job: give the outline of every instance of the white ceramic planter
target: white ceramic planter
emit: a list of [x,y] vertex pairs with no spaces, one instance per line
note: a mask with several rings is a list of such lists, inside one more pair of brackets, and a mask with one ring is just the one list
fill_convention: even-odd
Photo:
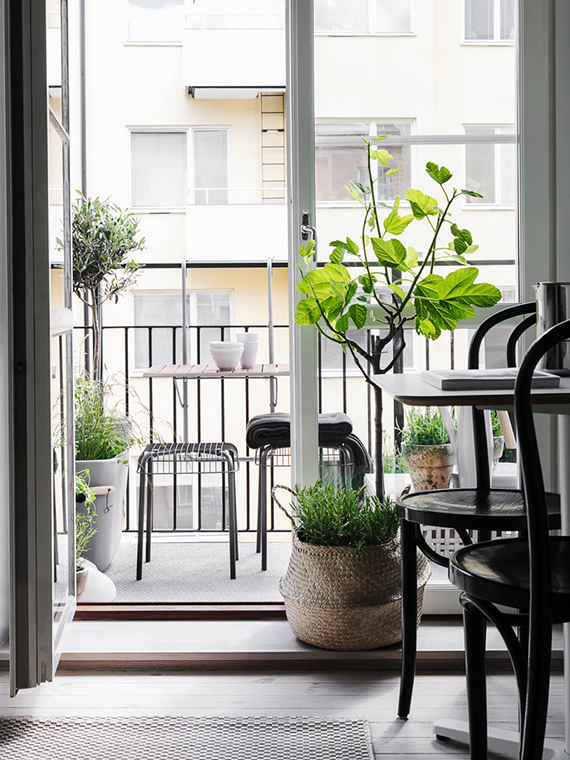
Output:
[[246,369],[254,367],[256,362],[258,347],[258,334],[256,333],[246,332],[248,333],[238,333],[237,338],[238,342],[244,343],[244,350],[240,362],[241,366]]
[[234,342],[214,341],[209,343],[209,349],[213,360],[217,367],[222,371],[231,371],[236,367],[244,351],[244,344],[240,342]]
[[[104,571],[112,561],[121,543],[126,496],[129,449],[114,458],[106,460],[76,460],[76,472],[89,471],[89,484],[91,488],[105,487],[109,486],[113,489],[111,493],[97,496],[93,506],[97,515],[94,525],[97,531],[89,541],[86,556],[100,571]],[[76,503],[77,511],[84,511],[84,504]]]

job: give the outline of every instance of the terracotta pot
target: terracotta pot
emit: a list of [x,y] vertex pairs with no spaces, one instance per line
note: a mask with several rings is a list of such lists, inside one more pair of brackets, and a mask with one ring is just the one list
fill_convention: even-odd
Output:
[[85,590],[89,569],[88,567],[84,567],[80,569],[76,569],[76,598],[77,602],[79,602]]
[[451,444],[433,445],[423,445],[405,444],[402,448],[403,457],[408,467],[414,490],[419,491],[448,488],[450,484],[453,467],[456,462],[455,454]]
[[497,464],[503,453],[504,447],[504,436],[495,436],[493,439],[493,473],[496,470]]

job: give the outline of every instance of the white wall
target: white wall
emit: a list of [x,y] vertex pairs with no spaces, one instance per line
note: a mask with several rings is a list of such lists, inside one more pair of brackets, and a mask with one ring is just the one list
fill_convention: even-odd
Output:
[[[9,558],[10,554],[9,507],[10,492],[9,485],[8,387],[9,365],[8,346],[8,302],[7,279],[7,262],[5,196],[6,179],[5,170],[5,114],[3,108],[4,98],[3,83],[5,78],[1,75],[0,80],[0,644],[8,637],[9,615]],[[3,48],[4,32],[2,20],[4,16],[3,10],[4,2],[0,0],[0,60],[4,60],[4,52]]]

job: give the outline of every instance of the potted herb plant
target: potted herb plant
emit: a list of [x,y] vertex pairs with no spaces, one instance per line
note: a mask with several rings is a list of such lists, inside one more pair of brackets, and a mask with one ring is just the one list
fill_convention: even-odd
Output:
[[[295,318],[298,325],[313,325],[327,338],[338,343],[349,353],[375,393],[376,490],[378,498],[383,497],[382,458],[382,392],[371,380],[373,375],[389,372],[399,360],[405,347],[405,326],[412,323],[417,332],[431,340],[437,339],[442,332],[456,329],[460,320],[477,315],[474,307],[490,307],[499,301],[501,293],[493,284],[476,282],[480,270],[468,264],[468,256],[478,250],[468,229],[460,229],[450,216],[453,205],[464,196],[483,197],[470,189],[447,189],[453,174],[445,167],[428,162],[425,171],[437,188],[439,199],[416,189],[407,190],[404,197],[407,212],[402,215],[400,196],[389,205],[378,199],[375,183],[400,170],[387,168],[393,157],[378,144],[387,134],[364,140],[366,147],[367,184],[352,181],[347,188],[353,199],[362,206],[363,216],[358,242],[349,238],[332,241],[328,262],[322,267],[317,266],[314,240],[301,246],[301,279],[297,287],[304,297],[297,306]],[[408,242],[410,230],[417,225],[428,228],[429,240],[421,253]],[[363,347],[350,332],[367,326],[378,327],[380,331],[372,338],[370,347]],[[446,264],[445,274],[438,274],[437,266],[441,262]],[[377,179],[373,165],[380,163]],[[385,353],[390,346],[393,350],[387,359]],[[459,267],[449,270],[449,264]]]
[[503,454],[504,450],[504,439],[503,432],[499,416],[496,410],[492,410],[491,415],[491,419],[493,439],[493,473],[496,469],[497,465]]
[[[91,561],[103,572],[113,559],[121,541],[125,504],[130,446],[136,441],[131,432],[130,422],[111,401],[112,395],[108,387],[94,380],[78,378],[75,385],[75,447],[76,471],[88,470],[90,474],[90,485],[97,496],[95,530],[88,542]],[[79,505],[77,509],[86,511],[86,507]]]
[[76,504],[81,506],[76,512],[76,598],[79,603],[85,590],[89,572],[89,568],[84,565],[84,554],[89,551],[88,546],[90,540],[97,531],[95,524],[97,517],[94,506],[96,497],[89,485],[89,471],[76,473],[75,484],[75,496]]
[[[364,489],[336,489],[333,485],[319,482],[314,486],[289,490],[294,496],[291,513],[279,505],[291,521],[294,535],[291,557],[287,571],[278,585],[284,600],[288,620],[295,635],[303,641],[325,649],[345,651],[374,649],[401,641],[401,597],[399,520],[395,505],[390,499],[364,498]],[[418,624],[421,614],[424,588],[431,572],[424,555],[418,555]]]
[[406,416],[406,424],[402,434],[402,451],[405,462],[408,467],[414,490],[419,491],[445,488],[449,487],[453,468],[456,462],[456,457],[443,421],[439,412],[436,408],[427,407],[423,409],[412,407]]

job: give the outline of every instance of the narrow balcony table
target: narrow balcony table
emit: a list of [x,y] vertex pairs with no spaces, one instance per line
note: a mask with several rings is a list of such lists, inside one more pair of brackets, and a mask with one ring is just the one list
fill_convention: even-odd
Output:
[[[401,403],[410,406],[473,406],[483,409],[512,410],[514,402],[514,390],[441,390],[425,382],[420,373],[405,374],[372,376],[372,380],[377,386]],[[562,377],[559,388],[537,389],[532,391],[532,401],[535,412],[559,415],[559,480],[562,514],[562,535],[570,535],[570,377]],[[549,740],[545,742],[542,760],[549,760],[570,754],[570,624],[564,624],[564,659],[566,706],[565,712],[566,744]],[[503,752],[516,758],[518,754],[519,733],[489,727],[488,738],[488,752]],[[434,723],[434,734],[469,744],[468,726],[466,722],[443,719]]]
[[233,370],[219,370],[216,365],[204,365],[152,365],[142,376],[152,378],[197,379],[223,379],[268,378],[282,376],[288,376],[290,372],[288,364],[259,364],[250,369],[237,367]]

